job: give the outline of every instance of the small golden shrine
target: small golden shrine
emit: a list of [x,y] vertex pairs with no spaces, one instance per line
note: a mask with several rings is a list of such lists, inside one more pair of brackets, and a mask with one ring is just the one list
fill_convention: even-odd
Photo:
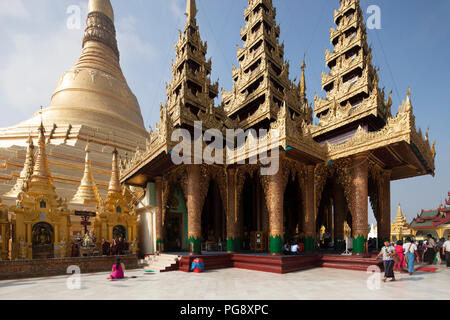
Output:
[[395,219],[393,224],[392,222],[391,231],[391,241],[394,241],[403,240],[403,238],[407,237],[412,235],[412,233],[408,223],[407,224],[406,214],[404,215],[401,208],[401,205],[399,204],[396,218]]
[[137,247],[137,227],[137,217],[133,203],[126,194],[126,190],[120,185],[119,176],[118,153],[116,149],[113,151],[112,164],[112,172],[107,196],[95,220],[94,227],[94,232],[97,237],[97,246],[100,246],[103,238],[110,243],[113,239],[124,238],[130,245],[130,253],[136,253]]
[[[39,130],[38,147],[36,159],[34,166],[33,172],[29,180],[24,182],[22,191],[17,195],[17,199],[16,206],[11,207],[11,210],[14,214],[12,222],[15,227],[15,231],[12,238],[13,246],[11,254],[11,259],[44,259],[58,257],[65,257],[66,255],[70,224],[69,213],[66,201],[58,197],[55,190],[48,165],[46,150],[45,131],[42,121]],[[31,163],[27,158],[25,167]]]

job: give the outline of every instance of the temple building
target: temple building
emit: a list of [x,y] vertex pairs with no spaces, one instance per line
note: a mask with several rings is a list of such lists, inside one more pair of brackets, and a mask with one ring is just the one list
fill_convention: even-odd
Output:
[[[372,64],[372,51],[367,42],[367,35],[359,0],[341,0],[339,9],[334,12],[333,20],[336,26],[330,30],[330,41],[334,49],[325,53],[325,61],[329,71],[322,75],[323,98],[316,96],[311,106],[306,98],[305,61],[302,65],[302,77],[298,84],[289,79],[289,65],[284,59],[284,45],[280,44],[280,28],[276,22],[276,11],[271,0],[249,0],[244,13],[245,26],[241,31],[242,47],[237,48],[238,67],[232,69],[233,89],[229,92],[222,89],[222,103],[214,107],[219,85],[210,83],[211,64],[206,58],[207,45],[202,40],[196,18],[195,0],[187,0],[186,25],[176,44],[176,58],[172,65],[172,80],[167,86],[167,99],[161,110],[156,132],[152,132],[144,150],[139,150],[122,170],[121,183],[146,189],[147,205],[156,208],[148,218],[153,251],[189,250],[191,254],[199,254],[204,250],[226,250],[230,252],[256,249],[275,255],[282,254],[282,242],[301,237],[304,241],[306,251],[314,251],[323,227],[332,236],[337,247],[342,246],[345,234],[351,230],[354,254],[364,254],[367,249],[369,201],[375,214],[379,240],[391,236],[390,181],[424,175],[434,175],[435,148],[421,131],[416,129],[410,89],[396,114],[392,114],[392,99],[379,86],[378,71]],[[211,146],[195,132],[201,129],[204,136],[242,129],[248,132],[235,151],[222,156],[215,152],[215,161],[209,162],[185,154],[186,150],[200,149],[211,153]],[[180,151],[178,139],[170,139],[182,128],[185,136],[194,135],[193,143],[184,141],[182,153],[186,161],[178,166],[172,160],[173,154]],[[264,175],[262,170],[268,166],[267,159],[278,154],[279,168],[275,174]],[[255,133],[262,129],[268,133],[257,138]],[[319,125],[313,125],[313,112],[319,120]]]
[[45,259],[57,257],[65,257],[70,239],[69,235],[70,229],[70,213],[65,200],[58,197],[50,171],[47,157],[45,131],[42,122],[39,128],[38,148],[33,171],[29,180],[24,185],[24,189],[17,196],[16,205],[11,207],[8,211],[12,212],[11,223],[11,229],[9,234],[10,244],[8,248],[10,259]]
[[[30,168],[29,163],[24,166],[25,160],[30,161],[27,139],[37,140],[39,130],[41,115],[45,126],[45,135],[50,168],[53,175],[53,183],[62,197],[70,201],[76,192],[83,175],[84,161],[84,151],[89,141],[90,159],[93,174],[96,180],[99,194],[104,197],[108,189],[108,183],[111,173],[110,154],[116,148],[124,162],[129,154],[130,158],[138,148],[144,148],[149,135],[145,128],[138,102],[128,85],[120,66],[120,56],[116,36],[113,10],[109,0],[89,0],[87,22],[82,44],[81,56],[70,71],[64,72],[58,81],[56,88],[51,97],[49,105],[29,119],[9,128],[0,129],[0,193],[6,205],[13,205],[22,180],[31,173],[26,167]],[[37,108],[43,102],[35,102]],[[15,185],[18,177],[20,182]]]
[[446,238],[450,233],[450,191],[448,197],[445,201],[445,206],[443,203],[438,209],[432,210],[422,210],[420,214],[418,214],[416,218],[414,218],[410,224],[410,227],[415,237],[425,239],[428,234],[430,234],[436,238]]
[[406,214],[403,214],[400,204],[399,204],[396,218],[392,224],[391,229],[391,238],[390,236],[391,241],[397,241],[402,240],[402,241],[408,237],[412,236],[412,233],[408,223],[407,224]]

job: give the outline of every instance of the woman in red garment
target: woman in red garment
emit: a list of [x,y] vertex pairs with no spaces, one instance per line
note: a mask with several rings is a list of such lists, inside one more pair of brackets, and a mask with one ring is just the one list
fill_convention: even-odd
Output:
[[123,265],[120,261],[120,259],[118,259],[117,258],[115,266],[114,264],[112,270],[113,273],[106,279],[111,280],[120,279],[124,279],[124,269]]
[[396,246],[395,247],[397,254],[401,261],[401,263],[396,263],[394,269],[399,272],[402,273],[404,272],[404,268],[406,267],[405,259],[403,251],[403,241],[399,240],[401,241],[398,241]]

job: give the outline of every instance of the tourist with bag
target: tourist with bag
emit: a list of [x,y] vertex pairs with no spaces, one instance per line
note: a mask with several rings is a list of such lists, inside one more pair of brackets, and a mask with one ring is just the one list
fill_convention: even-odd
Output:
[[417,245],[411,241],[411,238],[407,237],[406,242],[403,246],[403,248],[405,259],[406,265],[407,263],[408,272],[410,276],[414,273],[415,269],[414,270],[415,262],[415,256],[418,249]]
[[385,273],[385,278],[384,276],[383,282],[386,282],[387,278],[392,278],[392,281],[395,281],[394,268],[394,255],[400,261],[397,254],[396,255],[395,247],[390,244],[388,239],[384,241],[384,246],[376,258],[378,259],[379,257],[383,256],[383,260]]

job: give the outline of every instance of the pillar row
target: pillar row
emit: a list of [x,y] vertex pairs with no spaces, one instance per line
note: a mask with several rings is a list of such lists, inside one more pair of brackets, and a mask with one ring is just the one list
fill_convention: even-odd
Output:
[[304,192],[304,219],[303,226],[304,224],[305,242],[305,252],[312,252],[315,250],[316,228],[316,216],[315,195],[314,172],[315,166],[307,166],[305,183]]
[[201,228],[201,216],[202,212],[201,195],[201,165],[189,165],[187,168],[187,199],[188,221],[188,239],[190,247],[190,255],[196,255],[201,254],[201,239],[202,235]]
[[365,253],[367,248],[366,244],[369,231],[368,228],[368,154],[365,153],[359,154],[353,157],[352,174],[353,200],[354,204],[353,206],[354,210],[353,215],[353,253],[357,255],[361,255]]
[[163,235],[162,218],[162,178],[160,177],[156,177],[155,180],[155,202],[156,206],[155,225],[156,250],[160,252],[164,251]]

